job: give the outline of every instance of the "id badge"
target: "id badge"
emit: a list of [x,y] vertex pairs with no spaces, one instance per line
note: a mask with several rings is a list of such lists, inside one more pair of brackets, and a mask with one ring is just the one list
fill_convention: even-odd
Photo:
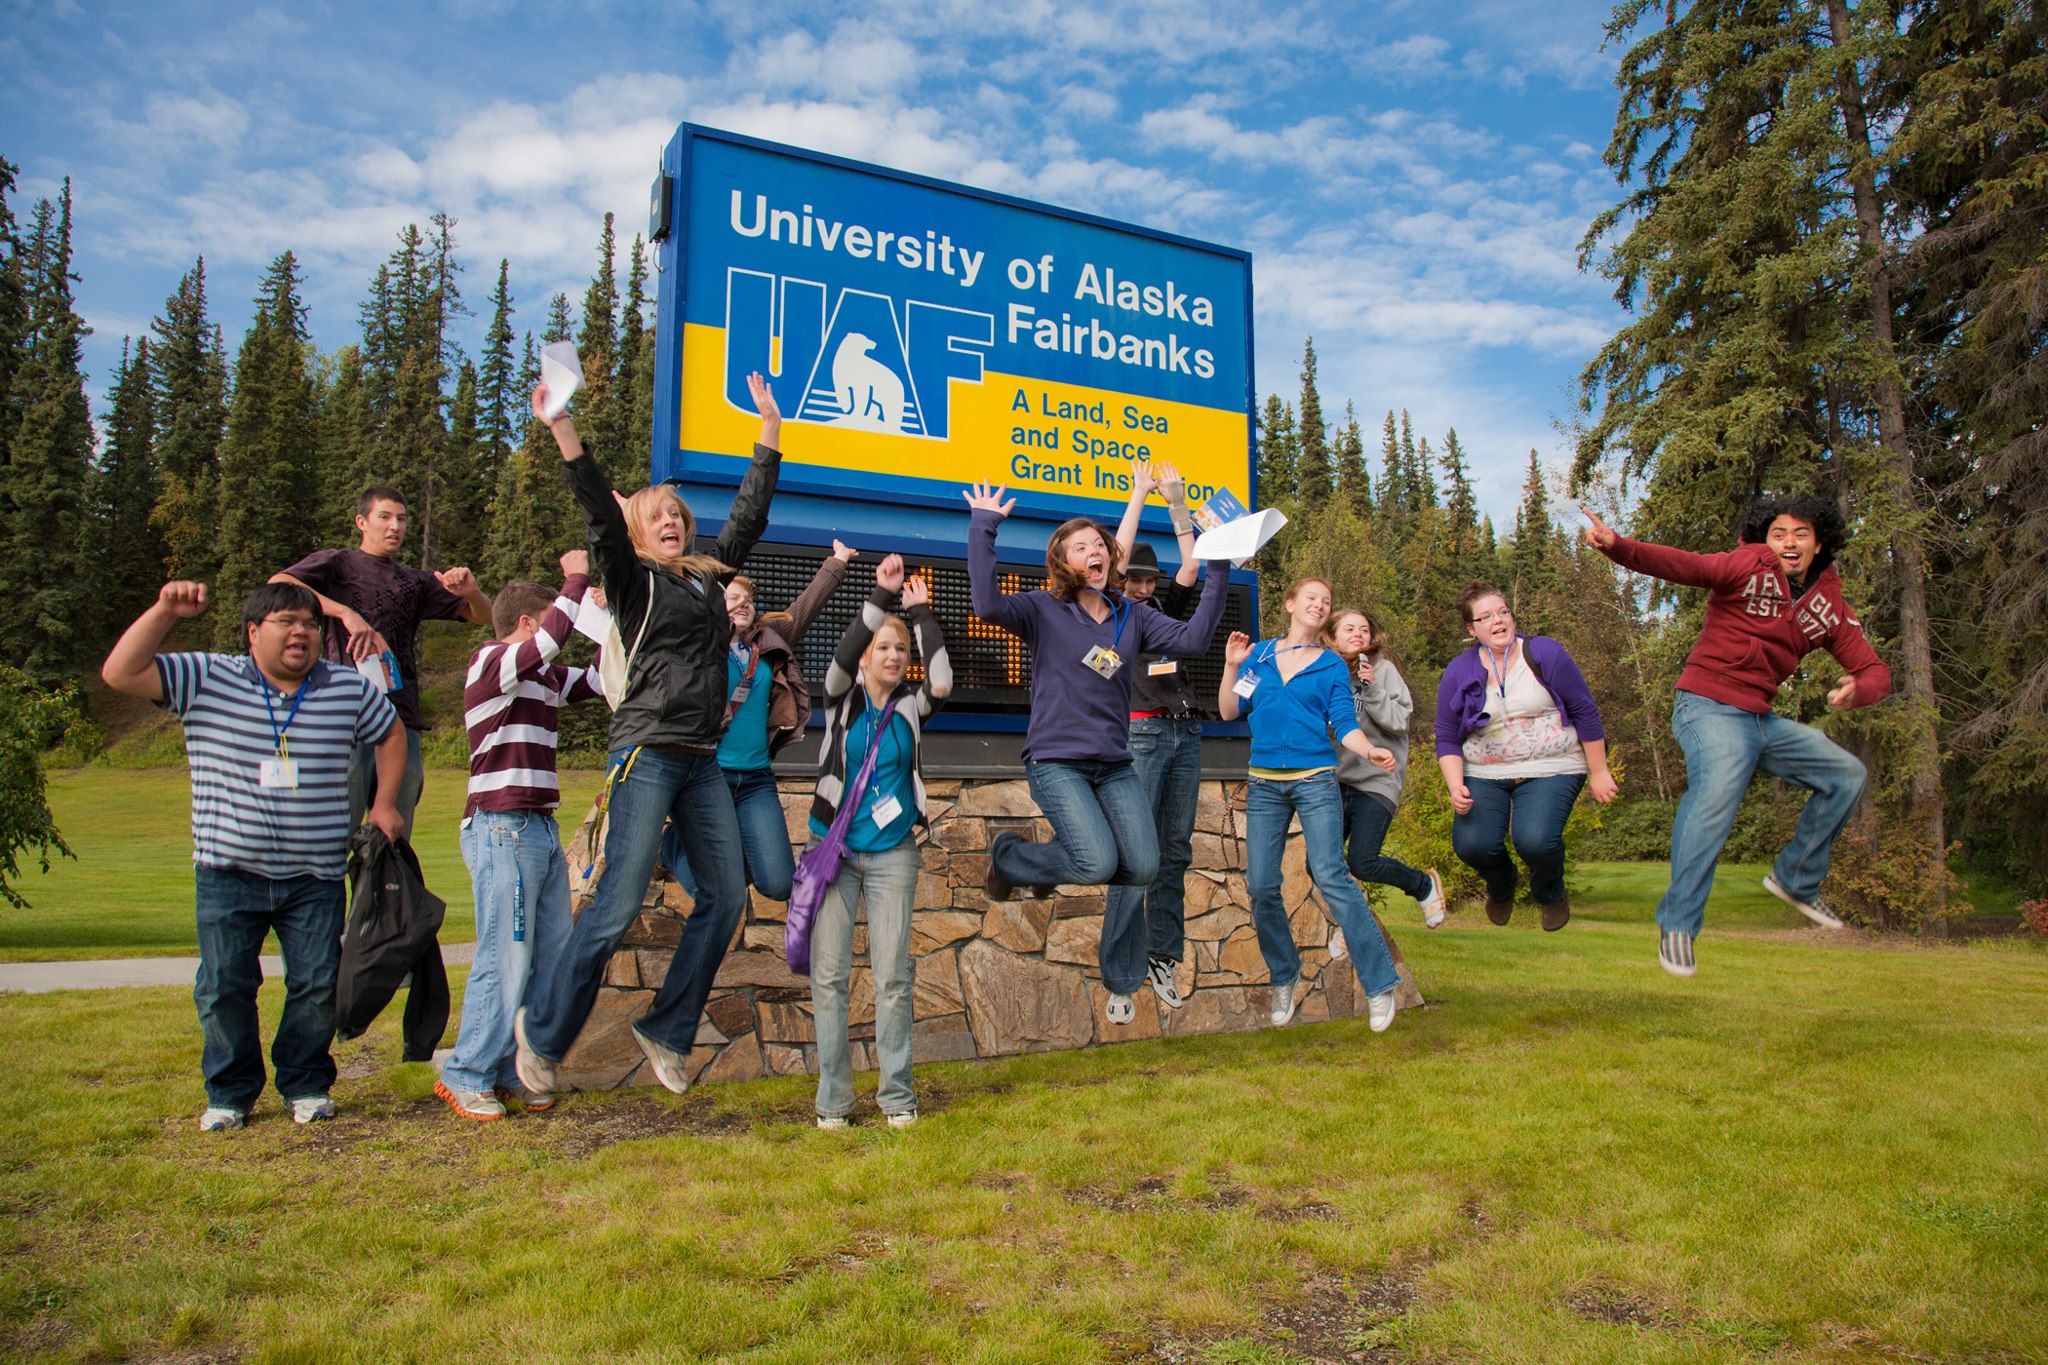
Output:
[[1172,676],[1177,673],[1179,665],[1177,660],[1169,659],[1159,659],[1148,665],[1148,675],[1154,677]]
[[890,794],[877,801],[871,811],[871,817],[877,828],[885,828],[900,816],[903,809],[896,795]]
[[266,789],[295,789],[297,784],[295,761],[282,757],[271,757],[259,761],[259,786]]
[[1241,674],[1233,687],[1233,691],[1238,697],[1248,699],[1252,697],[1258,685],[1258,681],[1255,676],[1248,674]]
[[1097,645],[1084,656],[1084,664],[1105,678],[1113,677],[1123,663],[1120,655],[1113,649]]

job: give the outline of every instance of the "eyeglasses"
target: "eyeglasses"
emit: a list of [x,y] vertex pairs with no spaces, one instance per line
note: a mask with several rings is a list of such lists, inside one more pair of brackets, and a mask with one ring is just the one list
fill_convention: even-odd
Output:
[[1509,610],[1504,608],[1499,610],[1472,618],[1471,624],[1479,626],[1485,626],[1497,621],[1511,620],[1514,614]]

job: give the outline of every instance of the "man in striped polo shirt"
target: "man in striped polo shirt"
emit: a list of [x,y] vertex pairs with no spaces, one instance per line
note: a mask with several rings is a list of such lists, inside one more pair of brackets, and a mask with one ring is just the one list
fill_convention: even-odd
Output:
[[[478,649],[467,671],[463,705],[472,759],[460,842],[473,882],[477,946],[465,992],[459,1036],[434,1090],[459,1116],[489,1122],[505,1115],[504,1098],[522,1092],[514,1067],[513,1017],[524,1002],[535,959],[555,957],[566,942],[572,925],[567,865],[553,812],[560,805],[556,764],[558,707],[603,696],[596,666],[573,669],[554,662],[572,629],[589,581],[588,552],[578,549],[560,557],[565,580],[559,595],[536,583],[520,581],[502,587],[493,606],[493,624],[499,639]],[[554,1096],[527,1091],[523,1101],[529,1111],[549,1108]]]
[[155,652],[177,620],[198,616],[208,605],[204,583],[174,581],[126,631],[103,663],[102,678],[112,689],[147,699],[176,713],[183,723],[191,780],[199,965],[193,993],[204,1037],[202,1059],[208,1102],[199,1125],[209,1131],[241,1128],[265,1084],[256,999],[263,978],[259,955],[267,931],[276,931],[284,959],[286,996],[271,1053],[278,1089],[296,1123],[332,1118],[334,1004],[345,908],[344,877],[350,822],[347,778],[351,752],[358,745],[375,745],[381,792],[367,818],[395,842],[405,827],[393,798],[407,757],[404,733],[391,703],[356,670],[331,666],[320,657],[321,612],[314,594],[298,584],[268,583],[251,593],[242,611],[247,654]]

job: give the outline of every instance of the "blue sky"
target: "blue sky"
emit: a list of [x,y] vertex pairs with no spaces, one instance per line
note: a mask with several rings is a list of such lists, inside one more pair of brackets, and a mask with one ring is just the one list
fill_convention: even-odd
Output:
[[602,212],[617,212],[623,241],[644,225],[647,188],[665,141],[684,119],[1240,246],[1254,253],[1258,392],[1295,396],[1303,337],[1315,336],[1326,412],[1355,401],[1372,449],[1385,411],[1404,407],[1434,442],[1452,425],[1473,459],[1483,508],[1509,527],[1530,448],[1561,465],[1574,375],[1623,318],[1603,282],[1576,269],[1580,233],[1620,192],[1600,158],[1614,117],[1613,55],[1599,48],[1608,5],[1581,0],[1211,6],[1147,0],[1012,0],[999,6],[880,0],[855,8],[744,2],[523,6],[479,0],[441,5],[152,6],[0,1],[0,154],[23,167],[16,211],[74,180],[79,307],[91,326],[89,387],[102,393],[125,334],[140,334],[196,255],[206,255],[213,312],[237,347],[263,266],[287,247],[304,263],[314,338],[325,349],[354,339],[364,286],[406,222],[453,213],[467,299],[483,309],[501,256],[511,259],[518,327],[539,330],[548,294],[588,284]]

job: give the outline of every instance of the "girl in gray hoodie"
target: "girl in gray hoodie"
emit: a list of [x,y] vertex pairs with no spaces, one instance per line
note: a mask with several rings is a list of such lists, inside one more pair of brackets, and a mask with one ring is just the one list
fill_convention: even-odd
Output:
[[1408,685],[1385,650],[1386,639],[1378,621],[1362,608],[1336,611],[1325,631],[1325,641],[1349,664],[1359,722],[1370,744],[1394,751],[1397,761],[1392,771],[1381,769],[1338,745],[1338,778],[1344,789],[1344,826],[1349,870],[1359,881],[1394,886],[1420,902],[1426,927],[1434,930],[1443,922],[1446,906],[1442,880],[1436,868],[1423,872],[1382,853],[1382,844],[1394,816],[1405,781],[1413,701]]

